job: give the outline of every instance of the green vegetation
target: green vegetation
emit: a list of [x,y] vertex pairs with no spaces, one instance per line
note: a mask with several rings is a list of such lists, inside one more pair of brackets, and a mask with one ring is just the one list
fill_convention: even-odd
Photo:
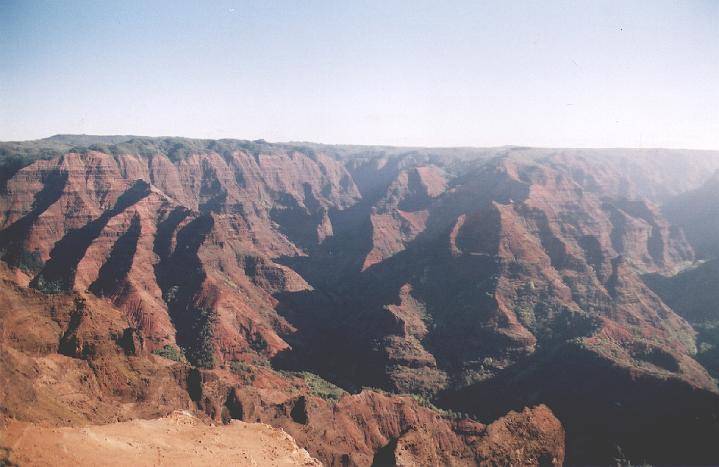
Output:
[[0,194],[7,193],[7,183],[18,171],[37,160],[47,160],[61,155],[69,149],[69,146],[56,143],[42,143],[47,140],[41,140],[39,141],[13,143],[13,142],[0,143]]
[[246,362],[238,360],[234,360],[229,363],[230,370],[235,374],[243,377],[250,376],[253,378],[257,368],[272,368],[269,360],[262,358],[256,358],[251,362]]
[[231,361],[229,364],[230,371],[239,377],[244,384],[251,384],[254,382],[260,367],[271,368],[268,360],[260,358],[256,358],[251,362],[247,362],[236,360]]
[[194,154],[214,152],[226,157],[239,150],[243,150],[255,156],[261,153],[274,153],[280,150],[295,151],[315,158],[315,150],[308,144],[275,144],[260,140],[253,141],[229,139],[212,140],[177,137],[147,137],[129,136],[57,135],[52,137],[39,140],[14,142],[0,142],[0,174],[7,180],[18,170],[37,160],[54,158],[69,152],[84,154],[92,150],[112,155],[127,154],[134,154],[146,157],[163,154],[173,161],[182,160]]
[[183,356],[181,350],[180,350],[174,346],[167,344],[161,348],[153,351],[152,353],[167,359],[174,361],[179,362],[183,360]]
[[192,331],[190,334],[194,340],[192,344],[185,349],[188,360],[194,365],[198,367],[211,369],[215,367],[214,355],[214,345],[212,339],[214,335],[214,322],[216,317],[216,313],[212,307],[203,307],[198,310],[198,313],[192,326]]
[[52,137],[38,140],[28,141],[0,142],[0,193],[5,193],[7,181],[14,176],[17,171],[38,160],[47,160],[61,156],[77,147],[85,152],[92,145],[111,145],[131,139],[131,136],[103,136],[81,135],[56,135]]
[[92,150],[115,156],[122,154],[131,154],[149,158],[160,154],[164,155],[174,162],[185,159],[194,154],[216,153],[227,159],[238,151],[244,151],[256,158],[261,154],[275,154],[281,151],[295,151],[316,159],[315,151],[311,144],[275,144],[260,140],[253,141],[229,139],[212,140],[175,137],[141,137],[125,135],[109,136],[81,135],[56,135],[49,138],[31,141],[0,142],[0,194],[7,192],[7,182],[21,169],[38,160],[49,160],[71,152],[86,154]]
[[[408,396],[414,399],[419,405],[437,412],[445,416],[452,418],[469,418],[469,414],[463,414],[449,410],[442,409],[435,406],[429,398],[425,396],[416,394],[401,394],[404,396]],[[462,417],[462,415],[467,415],[467,417]]]
[[304,371],[300,372],[295,372],[281,370],[277,371],[283,376],[288,377],[295,377],[302,378],[309,389],[311,394],[326,400],[332,400],[337,401],[348,394],[346,391],[313,373]]
[[421,406],[436,412],[442,416],[447,418],[458,419],[476,419],[476,415],[468,413],[456,411],[449,409],[442,409],[433,404],[433,403],[429,397],[423,395],[412,393],[396,393],[375,387],[364,386],[361,390],[366,390],[383,394],[390,396],[406,397],[410,397],[416,401]]
[[230,362],[230,368],[233,373],[237,374],[241,374],[252,371],[252,365],[238,360],[234,360]]
[[42,270],[45,263],[41,258],[39,250],[29,251],[21,247],[20,248],[14,249],[0,250],[0,259],[1,259],[10,265],[18,268],[30,275],[33,276]]
[[27,250],[23,249],[18,253],[17,264],[18,268],[29,274],[33,275],[40,271],[44,267],[44,262],[41,258],[40,252],[36,250],[31,252]]
[[47,281],[40,275],[37,279],[36,286],[35,288],[41,292],[47,294],[58,294],[64,291],[62,283],[59,281]]

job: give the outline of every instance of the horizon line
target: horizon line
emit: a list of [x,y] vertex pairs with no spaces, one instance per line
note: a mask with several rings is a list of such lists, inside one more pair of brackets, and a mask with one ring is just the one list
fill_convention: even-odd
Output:
[[430,145],[425,146],[417,145],[398,145],[377,143],[371,144],[341,143],[326,143],[314,141],[300,140],[278,141],[270,141],[263,138],[255,139],[250,139],[234,137],[208,138],[173,135],[149,135],[121,134],[57,133],[46,137],[32,139],[0,140],[0,144],[25,143],[47,140],[58,137],[128,137],[128,140],[117,143],[108,144],[110,146],[118,144],[137,138],[146,138],[159,139],[180,138],[194,140],[219,141],[223,140],[253,142],[261,142],[280,145],[299,144],[307,144],[323,146],[348,147],[384,148],[416,150],[421,149],[425,150],[430,149],[443,150],[456,149],[519,149],[542,150],[630,150],[634,151],[659,150],[691,151],[702,152],[719,152],[719,148],[695,148],[660,146],[637,147],[629,146],[536,146],[521,144],[508,144],[483,146],[461,145],[438,146]]

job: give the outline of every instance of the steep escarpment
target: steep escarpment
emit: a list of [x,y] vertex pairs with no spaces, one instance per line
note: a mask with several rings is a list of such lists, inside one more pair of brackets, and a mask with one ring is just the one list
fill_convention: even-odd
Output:
[[[295,345],[299,366],[309,366],[346,383],[354,378],[396,390],[432,394],[444,388],[491,386],[516,366],[533,365],[539,348],[543,359],[559,359],[564,343],[577,341],[592,358],[569,354],[599,374],[604,361],[622,368],[610,377],[634,389],[636,374],[660,388],[668,379],[689,405],[696,387],[706,391],[691,413],[704,410],[715,414],[716,384],[704,368],[693,358],[696,352],[695,329],[651,291],[640,278],[646,272],[671,274],[694,261],[693,251],[679,230],[667,222],[652,201],[609,186],[587,185],[586,177],[576,179],[570,162],[531,162],[506,159],[481,162],[468,174],[454,178],[448,191],[427,206],[428,218],[421,233],[407,245],[392,228],[382,231],[401,245],[386,258],[359,272],[355,269],[345,273],[351,288],[336,287],[337,277],[316,279],[318,291],[283,298],[287,317],[306,338]],[[582,439],[611,438],[606,431],[598,433],[575,420],[597,395],[589,390],[573,398],[556,385],[533,400],[555,405],[569,401],[561,415],[573,428],[571,458],[588,462],[622,456],[609,449],[587,446]],[[598,410],[595,418],[610,427],[620,423],[641,431],[644,418],[652,418],[655,427],[684,427],[647,432],[664,438],[715,429],[666,412],[648,409],[627,415],[632,401],[621,404],[615,419]],[[663,459],[664,453],[651,454],[650,436],[626,436],[614,443],[631,459]],[[674,446],[678,458],[710,459],[717,454],[685,439]],[[329,263],[326,257],[318,256],[298,265],[298,271],[318,269]],[[537,381],[516,383],[518,388],[532,387],[549,374],[538,371]],[[316,315],[317,319],[296,312],[297,307]],[[355,264],[340,256],[335,264]],[[660,390],[652,404],[663,404]],[[322,357],[335,348],[333,358]],[[574,376],[560,384],[572,385]],[[326,334],[340,337],[322,340]]]
[[700,257],[708,259],[719,257],[719,246],[717,246],[716,236],[719,230],[719,172],[715,172],[704,184],[695,189],[678,195],[668,200],[663,207],[663,212],[673,223],[685,231],[688,239],[696,250]]
[[3,266],[0,270],[0,314],[2,331],[0,368],[2,415],[26,422],[60,424],[107,423],[121,419],[164,416],[176,409],[191,408],[191,400],[184,389],[178,386],[175,371],[165,360],[143,351],[143,337],[128,322],[120,311],[105,301],[92,296],[74,293],[45,294],[16,284],[9,271]]
[[643,276],[645,283],[650,287],[674,310],[688,321],[697,332],[697,345],[698,351],[696,358],[710,373],[716,379],[719,375],[719,259],[712,259],[682,271],[676,275],[670,276],[658,274],[650,274]]
[[288,151],[262,154],[237,151],[220,155],[212,151],[173,162],[162,153],[143,156],[92,151],[81,153],[73,152],[49,161],[38,161],[18,171],[8,182],[3,204],[1,249],[6,262],[32,276],[31,285],[44,292],[87,290],[100,297],[107,298],[126,312],[129,320],[145,337],[150,350],[175,343],[177,331],[181,346],[193,347],[189,358],[211,364],[213,355],[239,359],[245,351],[270,356],[286,346],[274,329],[287,330],[287,326],[273,311],[273,292],[307,288],[305,281],[286,267],[272,263],[271,257],[302,254],[302,247],[332,233],[327,214],[327,206],[347,206],[359,195],[344,168],[326,156]]
[[[37,411],[29,411],[9,392],[6,413],[40,422],[44,410],[50,419],[104,423],[115,417],[108,394],[121,398],[126,417],[161,416],[175,409],[191,408],[216,421],[239,419],[281,426],[314,456],[331,464],[386,462],[473,464],[490,458],[501,464],[557,462],[562,456],[554,411],[567,429],[569,462],[606,463],[623,456],[632,461],[662,461],[669,451],[653,450],[647,439],[676,440],[674,461],[711,462],[716,454],[706,443],[715,429],[717,386],[706,367],[708,320],[700,321],[647,278],[670,278],[709,253],[669,215],[671,199],[689,199],[719,165],[718,154],[669,151],[499,149],[403,149],[170,138],[53,139],[47,153],[32,145],[4,177],[0,200],[0,250],[7,289],[35,304],[29,313],[49,316],[47,324],[29,332],[14,320],[7,346],[6,376],[22,367],[23,394],[35,394]],[[47,380],[70,387],[90,407],[83,410],[46,392]],[[428,400],[474,417],[445,417],[428,405]],[[316,377],[297,379],[306,371],[315,372],[343,389],[328,389]],[[368,386],[415,396],[422,401],[364,390]],[[688,416],[663,408],[671,396]],[[60,362],[70,362],[68,376],[59,374]],[[156,399],[160,387],[167,387],[168,399]],[[335,390],[350,393],[328,402]]]
[[[166,442],[180,450],[189,462],[205,462],[205,452],[196,452],[202,439],[215,455],[240,454],[248,448],[257,455],[258,446],[248,446],[233,437],[238,435],[235,420],[266,423],[293,435],[267,436],[262,442],[272,449],[265,461],[278,460],[277,453],[286,447],[294,462],[311,459],[297,450],[293,440],[328,465],[370,465],[386,446],[413,433],[421,433],[425,444],[413,456],[421,463],[437,459],[448,465],[513,462],[531,465],[540,461],[561,464],[564,454],[564,433],[560,423],[546,407],[541,406],[506,415],[516,428],[494,431],[507,423],[504,418],[487,426],[424,406],[414,398],[367,391],[352,396],[314,375],[295,375],[237,361],[211,370],[190,366],[179,352],[149,352],[143,349],[143,338],[112,305],[89,294],[73,293],[46,294],[15,284],[9,271],[3,266],[0,270],[0,322],[1,382],[0,443],[7,461],[26,461],[33,458],[63,465],[72,462],[98,463],[118,454],[142,462],[156,462],[155,453],[168,447],[159,441],[169,432],[174,433]],[[177,409],[196,414],[193,418],[186,414],[178,418]],[[240,458],[232,461],[252,466],[250,460]],[[74,442],[84,442],[79,450],[69,449]],[[170,459],[178,453],[162,451]],[[209,427],[212,422],[227,428]],[[150,437],[153,445],[144,445]],[[121,453],[113,451],[121,444]]]
[[[562,422],[567,432],[567,458],[571,463],[590,464],[602,458],[606,462],[635,463],[637,458],[649,463],[704,465],[713,463],[719,454],[714,440],[719,434],[719,425],[716,415],[719,403],[716,392],[695,387],[666,373],[633,364],[621,364],[583,344],[571,343],[552,350],[537,352],[532,358],[509,369],[494,379],[476,383],[457,392],[451,391],[441,397],[446,404],[475,412],[480,420],[493,418],[507,410],[543,402],[548,405]],[[656,367],[673,366],[672,356],[656,352],[643,352],[641,357]],[[475,401],[487,399],[494,401],[493,405],[480,407]]]
[[[597,344],[593,348],[604,352],[604,344],[622,354],[622,359],[633,360],[633,347],[652,347],[676,356],[683,364],[677,366],[676,375],[703,387],[715,387],[707,373],[690,358],[695,349],[694,331],[643,284],[639,273],[649,271],[672,271],[693,260],[693,254],[680,232],[672,229],[648,200],[623,198],[611,193],[587,191],[563,169],[547,164],[500,158],[479,163],[455,180],[448,191],[435,199],[426,200],[426,227],[405,247],[398,230],[384,229],[382,234],[401,243],[401,249],[378,263],[344,270],[345,283],[352,283],[352,288],[336,287],[337,276],[315,279],[317,291],[281,297],[286,306],[279,310],[307,336],[299,358],[310,359],[329,351],[321,345],[340,347],[349,354],[366,356],[349,371],[366,375],[366,382],[403,390],[434,392],[448,385],[462,385],[490,377],[533,353],[538,345],[549,346],[579,338]],[[293,263],[301,274],[306,270],[338,270],[336,264],[349,264],[340,252],[333,267],[326,254]],[[389,195],[380,199],[385,210],[397,213],[384,199],[397,197],[397,184],[391,180],[387,186]],[[328,368],[327,360],[316,363],[322,372],[342,375],[341,357],[336,368]],[[342,335],[337,339],[317,339],[320,334]],[[307,307],[302,316],[295,310]]]
[[687,239],[695,249],[699,262],[674,274],[648,274],[644,276],[645,282],[674,310],[690,322],[698,333],[697,337],[698,349],[697,360],[703,364],[715,378],[719,375],[719,311],[717,307],[717,292],[719,288],[719,223],[717,222],[719,210],[719,172],[714,172],[701,186],[675,196],[667,200],[662,207],[662,211],[671,222],[686,232]]
[[[409,457],[420,465],[472,465],[510,462],[526,465],[540,464],[557,465],[563,462],[563,430],[558,421],[544,405],[509,414],[487,425],[472,420],[442,415],[434,408],[422,405],[417,398],[407,395],[399,396],[368,390],[352,395],[337,393],[330,397],[319,389],[317,379],[303,381],[296,376],[282,379],[267,370],[244,367],[238,374],[253,380],[253,384],[233,387],[228,383],[228,375],[220,372],[191,374],[195,400],[208,416],[218,420],[235,419],[265,423],[282,428],[313,454],[329,465],[395,465],[399,457]],[[418,437],[422,446],[415,445]]]

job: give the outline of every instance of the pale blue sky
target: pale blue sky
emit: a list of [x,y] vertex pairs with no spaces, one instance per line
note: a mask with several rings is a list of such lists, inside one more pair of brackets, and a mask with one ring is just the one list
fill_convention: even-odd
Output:
[[230,137],[276,141],[299,140],[338,143],[449,146],[492,146],[510,144],[538,146],[719,148],[719,1],[389,1],[116,1],[30,1],[0,0],[0,140],[40,138],[58,133],[170,135],[213,138]]

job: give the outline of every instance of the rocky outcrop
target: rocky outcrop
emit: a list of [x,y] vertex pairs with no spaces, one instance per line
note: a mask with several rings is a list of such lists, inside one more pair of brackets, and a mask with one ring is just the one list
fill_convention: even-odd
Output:
[[[307,446],[310,453],[329,465],[394,465],[411,461],[417,463],[408,465],[461,465],[502,464],[508,461],[519,465],[560,465],[563,461],[564,433],[560,423],[544,405],[517,413],[513,412],[491,424],[487,425],[470,420],[443,416],[434,409],[421,406],[416,399],[408,396],[397,396],[366,390],[354,395],[346,395],[338,400],[324,399],[308,393],[301,380],[279,381],[276,376],[261,370],[254,374],[253,386],[229,387],[226,376],[202,372],[198,377],[198,405],[214,419],[235,419],[265,423],[280,427],[295,438],[301,446]],[[418,437],[423,444],[417,447]]]
[[153,356],[143,349],[142,338],[136,329],[130,327],[122,313],[110,304],[89,294],[55,294],[49,296],[13,283],[4,267],[0,271],[0,352],[3,356],[0,360],[0,395],[2,415],[29,422],[45,422],[53,424],[107,423],[131,418],[164,416],[176,409],[191,408],[191,400],[184,389],[177,385],[174,371],[165,359]]
[[[673,365],[671,356],[657,352],[646,351],[641,354],[646,366],[619,362],[587,345],[568,344],[555,349],[536,353],[531,359],[515,366],[493,379],[474,384],[460,391],[446,393],[442,399],[451,406],[475,412],[480,419],[492,419],[510,409],[543,402],[547,404],[561,421],[567,433],[567,461],[582,465],[594,463],[599,459],[620,463],[634,462],[640,458],[649,463],[704,465],[713,463],[719,454],[716,444],[710,441],[719,435],[719,424],[715,415],[719,407],[719,397],[714,390],[700,389],[679,378],[657,370],[661,366]],[[484,406],[480,400],[492,400],[495,404]]]

